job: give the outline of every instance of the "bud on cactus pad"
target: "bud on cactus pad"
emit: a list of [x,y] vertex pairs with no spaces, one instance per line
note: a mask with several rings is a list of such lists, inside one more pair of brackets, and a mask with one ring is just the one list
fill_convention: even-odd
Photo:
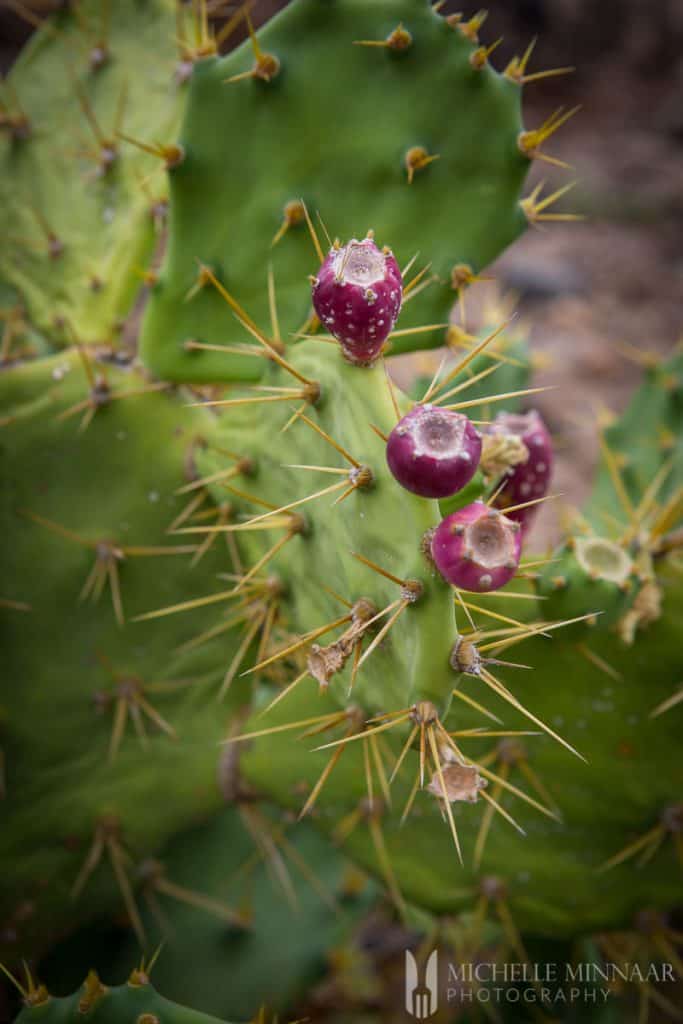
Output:
[[610,627],[629,611],[646,575],[641,575],[628,546],[597,534],[570,537],[554,552],[552,564],[546,566],[540,575],[538,587],[540,595],[544,597],[550,614],[566,618],[591,611],[599,612],[603,623]]
[[[506,484],[496,499],[496,507],[503,509],[544,497],[548,492],[553,466],[553,449],[550,434],[540,414],[534,409],[525,414],[499,413],[490,429],[492,433],[510,434],[521,439],[529,454],[526,460],[508,469]],[[528,532],[539,508],[537,504],[509,512],[509,518],[521,525],[523,532]]]
[[478,467],[482,445],[480,436],[467,417],[451,410],[428,405],[417,405],[401,419],[389,436],[386,453],[387,462],[394,477],[407,490],[427,498],[443,498],[453,495],[469,483]]
[[476,592],[486,592],[499,589],[511,580],[517,570],[521,548],[521,533],[519,524],[512,521],[495,509],[490,508],[481,501],[477,501],[447,516],[436,529],[432,541],[431,550],[434,561],[441,575],[451,584],[461,589]]
[[313,304],[317,315],[333,336],[340,341],[343,353],[349,362],[359,365],[369,365],[377,359],[400,311],[402,298],[402,276],[394,256],[388,249],[380,250],[370,236],[361,241],[353,239],[345,246],[334,245],[321,267],[313,284]]

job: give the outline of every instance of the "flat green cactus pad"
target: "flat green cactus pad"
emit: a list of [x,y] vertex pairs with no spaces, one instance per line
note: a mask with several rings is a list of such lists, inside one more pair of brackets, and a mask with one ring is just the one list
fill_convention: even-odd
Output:
[[58,998],[47,996],[24,1008],[16,1019],[17,1024],[75,1024],[85,1018],[98,1024],[121,1024],[124,1020],[138,1024],[222,1024],[219,1020],[193,1009],[179,1005],[161,996],[147,980],[136,979],[124,985],[111,987],[103,985],[96,976],[90,975],[80,990],[68,997]]
[[[268,53],[278,58],[279,68],[270,80],[248,74],[256,58],[248,41],[224,59],[209,59],[197,65],[190,86],[188,107],[179,138],[186,158],[171,171],[171,217],[167,258],[145,315],[142,344],[145,363],[164,379],[206,381],[253,378],[260,368],[253,361],[209,352],[188,353],[183,346],[188,339],[214,344],[246,340],[237,325],[227,327],[219,298],[211,288],[195,289],[200,261],[209,265],[261,326],[269,314],[265,272],[271,260],[279,290],[281,326],[285,335],[298,331],[310,315],[310,297],[303,282],[318,266],[304,222],[293,225],[276,241],[287,204],[305,201],[325,245],[318,211],[332,236],[348,239],[374,229],[378,242],[393,247],[402,265],[420,251],[413,273],[430,263],[431,284],[402,312],[401,327],[443,321],[454,298],[452,272],[459,263],[479,271],[523,231],[527,222],[518,200],[530,159],[517,148],[521,125],[519,85],[494,71],[488,63],[472,66],[477,44],[434,12],[425,0],[334,0],[295,0],[258,34],[256,66],[265,68]],[[383,40],[400,24],[410,33],[412,44],[402,52],[357,43]],[[395,339],[392,350],[440,344],[441,332]],[[435,160],[416,167],[411,184],[405,157],[416,148]]]
[[[406,607],[386,642],[374,651],[359,673],[352,699],[378,711],[402,708],[416,700],[431,700],[443,711],[450,701],[453,675],[447,660],[455,635],[454,595],[420,550],[425,533],[440,522],[438,503],[413,496],[398,485],[387,468],[384,442],[372,429],[389,432],[397,420],[383,366],[360,369],[345,363],[337,346],[308,340],[292,349],[292,365],[297,373],[320,387],[320,400],[313,406],[295,399],[259,405],[260,390],[246,396],[251,403],[233,408],[218,421],[223,447],[253,460],[252,474],[235,480],[235,502],[245,523],[237,534],[243,542],[246,565],[255,565],[277,543],[281,547],[263,567],[281,580],[290,626],[307,633],[350,614],[349,607],[363,597],[372,601],[375,615],[387,609],[375,632],[387,623],[403,601]],[[342,706],[348,705],[352,663],[347,657],[346,667],[330,675],[333,698]],[[263,379],[266,388],[297,390],[301,383],[284,371],[272,366]],[[207,475],[225,470],[226,461],[218,448],[197,453],[198,464]],[[416,580],[423,590],[414,602],[407,598],[400,582]],[[352,488],[354,476],[363,466],[371,469],[372,483]],[[353,466],[314,427],[321,429],[359,465]],[[250,531],[248,522],[283,506],[287,510],[254,523]],[[368,559],[395,579],[385,577],[354,555]],[[307,410],[283,431],[298,406]],[[336,640],[338,631],[330,630],[319,644]],[[304,503],[299,500],[327,488],[329,492]],[[311,677],[301,683],[310,689],[317,685]],[[397,394],[397,400],[407,412],[407,400]],[[196,527],[186,536],[197,538]]]
[[[0,140],[0,206],[3,224],[0,276],[17,291],[31,321],[57,345],[70,344],[74,334],[85,342],[114,342],[141,286],[140,273],[148,267],[158,236],[159,219],[164,215],[166,189],[160,161],[117,137],[118,131],[147,142],[152,125],[155,140],[164,143],[174,140],[185,96],[173,78],[176,59],[174,4],[169,0],[156,0],[143,4],[126,0],[106,5],[92,0],[47,22],[26,47],[10,73],[5,94],[11,117],[27,119],[27,131],[7,130]],[[93,69],[94,54],[105,52],[107,60]]]
[[[381,821],[391,867],[404,898],[440,913],[455,913],[474,904],[482,877],[497,876],[507,884],[515,926],[527,933],[568,937],[595,929],[629,926],[634,913],[646,906],[666,908],[674,902],[681,883],[673,836],[663,832],[661,847],[646,868],[639,868],[636,856],[603,873],[598,869],[633,841],[659,825],[662,812],[679,801],[675,712],[651,720],[650,711],[670,694],[680,663],[675,635],[683,608],[679,594],[671,593],[662,616],[630,650],[615,635],[596,629],[578,640],[532,638],[514,649],[515,658],[533,667],[532,673],[501,669],[495,673],[537,715],[570,742],[589,760],[585,765],[549,738],[537,735],[522,739],[531,769],[562,813],[562,822],[554,822],[507,792],[496,797],[528,834],[520,837],[502,817],[495,815],[479,868],[473,865],[475,845],[485,806],[453,805],[466,866],[461,867],[434,795],[421,793],[406,824],[398,824],[414,780],[415,762],[407,762],[392,789],[393,808]],[[287,807],[300,808],[333,751],[311,753],[324,739],[303,736],[304,725],[297,730],[277,732],[257,740],[242,761],[247,778]],[[349,745],[318,798],[316,824],[326,832],[333,832],[365,797],[363,758],[358,743]],[[246,723],[245,731],[276,727],[326,713],[330,703],[299,692],[264,716]],[[461,677],[460,688],[503,719],[506,729],[527,729],[530,724],[473,677]],[[384,875],[369,829],[361,821],[347,839],[343,850],[373,871]],[[446,723],[448,729],[500,727],[455,701]],[[462,741],[463,750],[476,762],[496,747],[496,739]],[[548,806],[519,769],[512,768],[509,781]],[[497,601],[495,611],[519,617],[518,602]],[[405,735],[393,740],[391,731],[383,735],[397,757]],[[615,679],[585,655],[585,649],[615,672]],[[502,765],[488,763],[498,774]],[[494,782],[486,792],[496,795]]]
[[[605,531],[605,509],[618,509],[617,516],[628,526],[623,494],[636,508],[659,475],[664,473],[654,496],[659,506],[676,497],[677,490],[683,485],[683,450],[680,439],[683,428],[683,349],[680,345],[670,357],[656,361],[645,371],[643,382],[624,413],[604,430],[605,446],[596,485],[583,514],[596,528]],[[611,462],[618,472],[618,480],[615,487],[615,474],[608,461],[610,451],[612,455]]]
[[[659,491],[641,473],[630,481],[631,500],[640,510],[637,559],[642,575],[626,593],[614,585],[621,604],[590,626],[583,623],[548,637],[532,636],[511,653],[533,672],[493,666],[492,671],[532,713],[581,752],[589,763],[584,765],[546,735],[523,737],[524,758],[494,739],[462,739],[463,750],[474,763],[482,762],[550,809],[557,805],[563,821],[553,821],[490,778],[487,791],[527,830],[523,839],[500,817],[492,819],[486,843],[482,842],[483,805],[454,804],[455,820],[465,856],[465,867],[461,869],[433,794],[419,793],[412,816],[400,827],[399,819],[416,779],[408,757],[392,791],[392,809],[381,817],[388,857],[380,852],[367,811],[367,770],[361,742],[350,742],[317,799],[319,827],[336,835],[355,812],[356,827],[348,833],[346,850],[385,877],[390,863],[394,894],[444,914],[468,906],[479,893],[482,879],[493,876],[504,880],[516,925],[526,932],[567,937],[599,928],[627,926],[642,906],[666,908],[675,898],[679,870],[676,853],[680,799],[675,766],[675,714],[655,713],[671,696],[680,661],[675,635],[682,608],[675,556],[651,530],[659,520],[671,531],[680,521],[680,487],[677,481],[677,453],[668,454],[646,412],[650,394],[670,432],[677,432],[680,398],[675,359],[661,367],[657,376],[670,382],[664,399],[648,377],[623,420],[611,427],[609,464],[598,475],[596,493],[612,503],[619,483],[612,466],[621,453],[647,456],[651,481],[660,476]],[[302,689],[244,727],[246,733],[268,728],[243,759],[247,777],[288,807],[300,806],[324,771],[333,750],[311,752],[324,741],[306,734],[306,719],[329,712],[330,698],[316,699]],[[556,615],[601,612],[607,580],[580,581],[551,601],[546,584],[559,567],[554,563],[542,568],[541,601],[477,598],[477,603],[513,621],[555,620]],[[490,691],[479,675],[452,676],[462,691],[504,720],[506,730],[535,728]],[[481,713],[454,700],[445,723],[449,730],[495,728]],[[410,723],[383,733],[382,742],[391,746],[390,762],[400,754]],[[660,591],[663,609],[639,608],[636,598],[649,587]],[[480,611],[474,615],[480,628],[494,630],[502,620],[487,621]],[[627,444],[627,425],[643,425],[634,446]],[[658,870],[641,870],[638,852],[655,864]],[[579,604],[568,609],[559,598],[569,592]],[[626,611],[635,618],[628,628],[616,617]],[[631,546],[611,544],[625,558]],[[591,536],[578,534],[575,548]],[[642,421],[634,413],[644,407]]]
[[[201,876],[204,887],[246,910],[250,930],[238,931],[190,906],[166,906],[175,939],[163,950],[154,970],[155,983],[170,997],[221,1017],[250,1020],[264,1004],[274,1012],[291,1007],[326,972],[328,955],[356,928],[378,893],[369,880],[358,893],[351,892],[349,863],[311,825],[293,823],[287,813],[277,812],[275,817],[262,805],[244,803],[240,808],[228,808],[208,824],[176,837],[163,853],[169,872],[179,883],[192,887]],[[136,950],[131,941],[121,953],[120,963],[129,963]],[[261,847],[255,846],[254,837],[260,835]],[[147,918],[151,931],[157,922]]]
[[[540,591],[552,616],[573,616],[591,611],[600,612],[603,626],[621,621],[648,598],[647,585],[655,579],[657,564],[669,549],[668,535],[675,537],[683,516],[683,451],[677,441],[683,429],[683,356],[679,350],[647,369],[643,382],[623,415],[601,432],[602,456],[593,491],[575,526],[575,532],[541,574]],[[631,626],[626,628],[624,636],[632,636]],[[681,546],[674,538],[672,549]]]
[[149,386],[139,373],[93,362],[95,372],[106,374],[109,395],[100,383],[100,402],[87,428],[79,431],[79,416],[60,417],[76,406],[81,416],[91,413],[89,386],[78,355],[71,351],[0,374],[0,399],[5,417],[0,433],[3,486],[0,510],[3,570],[0,597],[4,684],[0,704],[0,743],[4,760],[0,861],[3,878],[1,955],[38,951],[53,936],[98,913],[121,907],[121,894],[106,853],[77,900],[68,895],[97,838],[107,834],[132,857],[147,855],[193,815],[212,811],[221,801],[216,774],[219,752],[217,746],[236,700],[231,694],[222,705],[214,700],[232,655],[230,633],[198,647],[183,647],[203,630],[203,617],[195,612],[174,623],[129,621],[138,613],[182,600],[194,580],[212,581],[230,562],[217,544],[192,568],[193,547],[167,535],[168,526],[191,496],[174,494],[186,481],[183,468],[194,437],[208,437],[212,423],[202,410],[185,410],[165,392],[133,393]]

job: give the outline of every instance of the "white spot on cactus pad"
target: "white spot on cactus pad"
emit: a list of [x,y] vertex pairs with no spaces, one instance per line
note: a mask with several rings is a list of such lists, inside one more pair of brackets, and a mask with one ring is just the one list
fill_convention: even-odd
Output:
[[626,552],[614,542],[598,537],[576,538],[575,545],[575,555],[580,566],[588,575],[597,574],[601,579],[618,584],[624,583],[631,573],[633,566],[632,560]]

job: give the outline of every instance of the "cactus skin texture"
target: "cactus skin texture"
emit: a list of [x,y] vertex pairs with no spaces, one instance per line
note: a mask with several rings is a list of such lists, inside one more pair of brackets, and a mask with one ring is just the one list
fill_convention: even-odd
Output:
[[[454,298],[454,270],[466,265],[474,275],[527,227],[519,193],[531,160],[517,146],[521,126],[519,85],[493,71],[487,60],[477,68],[470,62],[478,44],[433,12],[427,0],[334,0],[296,0],[265,26],[258,36],[261,51],[279,58],[280,70],[269,82],[257,77],[228,81],[252,68],[251,48],[245,44],[225,58],[202,61],[192,75],[180,141],[187,158],[170,172],[172,212],[167,256],[146,312],[141,344],[146,364],[163,379],[205,382],[257,377],[259,362],[209,351],[187,352],[187,340],[223,345],[230,339],[220,301],[213,289],[199,288],[190,302],[184,300],[198,280],[197,259],[211,268],[260,325],[268,317],[264,256],[279,233],[286,205],[303,199],[314,218],[318,210],[332,235],[347,239],[373,228],[380,243],[392,245],[402,267],[418,252],[436,279],[401,314],[404,328],[444,321]],[[316,269],[303,222],[288,228],[269,252],[278,286],[283,337],[301,329],[312,309],[300,283]],[[413,41],[403,52],[353,43],[384,40],[401,22]],[[441,344],[439,331],[394,338],[391,351]],[[437,97],[459,95],[457,120],[447,116]],[[406,156],[417,149],[436,159],[407,168]],[[315,166],[307,169],[301,156],[315,147]],[[249,139],[248,147],[235,148],[235,138]],[[216,124],[230,124],[230,132],[216,131]],[[249,181],[249,204],[242,201]]]
[[135,970],[126,984],[112,987],[103,984],[94,972],[90,972],[81,989],[69,997],[56,998],[45,993],[44,998],[34,996],[31,1005],[25,1007],[16,1019],[17,1024],[31,1024],[41,1022],[45,1024],[63,1024],[80,1021],[86,1018],[99,1024],[120,1024],[123,1020],[141,1024],[221,1024],[219,1019],[174,1003],[160,995],[151,984],[143,971]]
[[[375,876],[398,915],[427,933],[439,915],[481,916],[504,907],[520,933],[565,941],[627,927],[642,910],[666,911],[680,895],[675,685],[679,672],[682,381],[680,353],[652,370],[624,418],[606,428],[595,492],[553,561],[492,595],[454,592],[430,560],[431,539],[442,520],[493,496],[499,477],[485,457],[463,490],[437,501],[406,492],[386,466],[386,438],[412,407],[456,391],[473,422],[489,419],[502,392],[507,412],[524,412],[530,359],[521,330],[510,327],[486,342],[451,326],[446,343],[469,357],[409,398],[392,385],[383,365],[354,366],[311,318],[310,275],[323,263],[321,219],[344,239],[373,228],[404,269],[418,249],[425,263],[406,272],[402,318],[387,339],[387,354],[440,344],[449,307],[482,267],[546,207],[518,201],[522,181],[545,133],[521,132],[518,64],[506,76],[493,72],[476,40],[477,21],[444,20],[422,0],[298,0],[228,58],[183,59],[189,104],[179,135],[158,147],[170,184],[170,229],[163,269],[145,276],[150,292],[141,339],[143,370],[110,347],[77,345],[0,373],[4,566],[0,599],[7,680],[0,696],[0,874],[0,959],[57,955],[70,933],[111,921],[130,926],[130,942],[148,947],[159,938],[158,900],[171,925],[193,919],[187,966],[169,958],[169,992],[206,1006],[202,986],[225,974],[241,1011],[255,1012],[260,964],[287,930],[261,877],[280,864],[293,815],[311,817],[291,843],[340,895],[340,858],[347,856]],[[22,307],[35,346],[108,340],[133,300],[132,268],[151,253],[150,200],[132,181],[154,167],[132,144],[84,188],[78,219],[66,217],[76,176],[60,181],[30,154],[49,141],[37,136],[3,141],[11,188],[53,189],[41,255],[2,266],[3,293]],[[142,142],[172,132],[180,107],[168,6],[151,2],[112,9],[111,58],[73,72],[104,120],[120,99],[119,78],[134,66],[134,107],[122,130]],[[316,928],[335,930],[317,902],[302,900],[302,946],[292,954],[290,998],[305,990],[315,957]],[[247,828],[258,887],[252,932],[238,891],[232,904],[223,849],[240,850]],[[45,77],[76,23],[68,12],[37,35],[13,76],[19,86],[45,55]],[[92,1009],[93,1019],[140,997],[136,1024],[187,1018],[123,987]],[[22,1010],[24,1018],[69,1019],[75,997]],[[102,205],[116,182],[121,214],[102,230]],[[38,87],[26,110],[50,120],[52,100]],[[460,115],[453,124],[433,98],[449,94]],[[93,292],[82,284],[93,261],[105,287]],[[27,204],[18,202],[18,234],[26,235]],[[201,972],[190,960],[199,947],[208,951]],[[605,526],[604,512],[624,520],[622,529]],[[82,977],[91,948],[77,953]]]
[[[0,958],[37,954],[52,937],[99,913],[117,911],[122,897],[107,854],[75,899],[70,893],[95,839],[106,823],[115,846],[141,858],[151,853],[192,816],[210,813],[222,803],[216,777],[216,745],[229,719],[233,693],[219,706],[214,699],[231,656],[230,637],[188,650],[179,649],[203,629],[201,613],[191,613],[167,632],[153,622],[135,623],[130,620],[144,609],[183,600],[190,580],[204,579],[207,589],[227,563],[216,545],[191,569],[192,548],[165,534],[168,526],[189,499],[173,493],[188,482],[184,470],[193,437],[209,437],[212,423],[202,410],[187,410],[169,395],[155,391],[123,397],[150,385],[139,372],[93,361],[93,373],[105,372],[112,398],[99,406],[86,430],[78,431],[78,417],[59,418],[90,395],[79,353],[71,351],[11,369],[0,376],[0,401],[9,421],[2,427],[2,473],[3,597],[21,602],[24,610],[2,607],[3,669],[1,747],[4,753],[5,798],[1,803],[0,860],[4,881],[0,914]],[[124,624],[118,623],[110,573],[117,578]],[[138,717],[149,735],[144,748],[135,735]],[[125,728],[115,741],[124,704],[128,711]],[[17,857],[17,835],[31,855]],[[88,601],[78,601],[89,578]],[[109,557],[107,543],[123,557]],[[106,577],[91,575],[98,564]]]
[[[676,779],[676,713],[651,715],[672,694],[681,664],[675,638],[682,598],[673,527],[680,521],[680,477],[678,452],[671,453],[657,429],[634,448],[635,457],[647,454],[647,477],[631,471],[627,485],[633,506],[663,465],[674,462],[640,534],[643,544],[651,521],[665,513],[671,549],[661,537],[649,582],[664,590],[661,611],[654,621],[641,622],[629,647],[616,616],[601,615],[556,633],[552,640],[534,635],[520,645],[518,658],[535,670],[518,676],[501,668],[500,677],[540,719],[556,728],[589,762],[582,765],[548,737],[522,739],[523,748],[499,748],[494,764],[507,765],[514,780],[514,765],[527,763],[546,790],[545,806],[560,808],[561,820],[554,821],[510,798],[491,781],[487,791],[502,801],[528,833],[521,838],[500,818],[492,825],[481,857],[476,857],[481,824],[478,809],[458,806],[458,827],[465,852],[465,869],[459,869],[433,797],[425,795],[418,819],[399,828],[400,811],[384,811],[384,834],[396,884],[406,900],[445,914],[462,910],[475,900],[485,877],[499,877],[507,886],[506,899],[519,929],[530,933],[568,937],[627,925],[642,907],[668,908],[675,902],[680,870],[675,850],[676,831],[665,823],[680,800]],[[327,752],[311,753],[312,744],[291,740],[285,731],[256,740],[242,762],[247,778],[287,806],[294,806],[291,780],[307,777],[311,787],[324,767]],[[631,452],[623,424],[634,424],[653,394],[653,378],[670,382],[665,400],[657,391],[658,410],[673,436],[680,436],[681,354],[650,373],[622,419],[607,431],[611,452]],[[319,799],[318,827],[332,830],[363,796],[361,757],[350,752],[341,759]],[[483,687],[475,673],[466,672],[452,681],[504,720],[507,727],[523,729],[529,723]],[[493,611],[519,619],[553,621],[566,607],[555,608],[552,596],[544,603],[497,600]],[[643,871],[634,856],[610,863],[631,842],[663,823],[653,871]],[[382,873],[369,830],[358,827],[347,838],[345,851],[375,872]],[[287,709],[281,703],[269,713],[272,726],[308,718],[320,704],[300,692]],[[600,468],[587,512],[614,506],[614,475],[606,465]],[[593,587],[587,580],[575,583],[574,615],[599,612]],[[477,728],[484,721],[478,713],[454,701],[447,723],[449,728]],[[392,807],[401,809],[410,790],[411,776],[407,771],[404,786],[398,778]],[[557,569],[552,565],[542,568],[538,591],[545,593],[546,574]],[[623,599],[633,607],[638,592],[635,587]],[[657,771],[647,770],[656,749]],[[494,745],[481,741],[481,750],[491,752]]]
[[[9,129],[0,140],[0,205],[4,237],[0,263],[0,279],[13,287],[32,322],[56,347],[73,343],[74,335],[86,342],[116,342],[140,287],[140,275],[151,259],[165,215],[167,192],[158,174],[145,182],[156,165],[154,157],[133,147],[117,133],[146,138],[153,124],[155,138],[170,142],[176,133],[185,96],[174,81],[174,6],[171,0],[157,0],[143,6],[131,0],[117,0],[108,18],[99,3],[80,4],[79,12],[63,13],[33,37],[10,73],[12,94],[28,124],[25,136]],[[94,49],[105,40],[109,57],[101,66],[90,63]]]
[[[285,523],[280,515],[265,544],[263,530],[244,530],[242,543],[248,561],[256,563],[263,553],[291,533],[278,555],[274,570],[284,582],[296,576],[298,585],[286,594],[291,621],[314,629],[342,616],[345,608],[326,586],[351,603],[367,597],[378,613],[400,600],[416,627],[372,655],[363,671],[363,703],[376,710],[428,699],[444,710],[450,702],[451,682],[447,662],[449,640],[455,625],[452,593],[429,567],[419,546],[422,536],[437,525],[440,517],[437,503],[418,498],[401,489],[386,467],[385,444],[372,429],[371,423],[387,434],[397,419],[383,367],[361,368],[349,365],[337,348],[308,341],[296,346],[290,359],[295,371],[319,386],[320,400],[286,431],[280,432],[293,415],[289,403],[274,403],[266,418],[258,404],[234,407],[218,424],[219,448],[234,446],[238,438],[248,439],[254,475],[236,483],[238,488],[276,507],[294,505],[311,493],[333,487],[331,493],[292,508]],[[220,451],[207,449],[196,454],[201,475],[208,477],[225,466]],[[293,378],[285,370],[270,365],[262,379],[266,387],[285,388]],[[235,498],[241,514],[251,520],[266,514],[257,504]],[[294,447],[298,465],[335,469],[331,485],[327,473],[287,468]],[[329,687],[342,706],[346,706],[348,683],[335,680]],[[359,465],[354,466],[330,445],[310,424],[320,427]],[[385,578],[351,554],[370,559],[399,580]],[[359,467],[370,469],[370,482],[354,486]],[[418,581],[422,590],[414,595],[404,591],[401,581]],[[400,517],[390,513],[393,503],[400,501]],[[351,489],[343,503],[331,504]],[[253,525],[267,526],[268,518]],[[314,686],[310,679],[300,685]]]

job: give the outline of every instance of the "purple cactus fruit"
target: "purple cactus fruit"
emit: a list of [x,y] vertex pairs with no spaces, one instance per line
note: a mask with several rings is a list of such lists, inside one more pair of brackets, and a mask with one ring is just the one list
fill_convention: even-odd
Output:
[[480,500],[458,510],[445,518],[435,530],[431,544],[431,553],[438,570],[447,581],[460,589],[479,593],[496,590],[508,583],[517,570],[521,549],[521,530],[519,524],[510,520],[498,510],[489,507]]
[[334,245],[313,281],[312,298],[315,311],[321,321],[341,344],[342,352],[348,361],[357,365],[371,365],[379,356],[383,346],[397,319],[402,303],[402,275],[393,254],[388,249],[380,250],[370,236],[361,241],[353,239],[344,246]]
[[[495,501],[496,508],[503,509],[543,497],[548,493],[553,467],[553,448],[550,434],[540,414],[535,409],[525,414],[499,413],[490,427],[490,431],[511,434],[520,438],[529,452],[527,460],[512,467],[506,473],[506,484]],[[528,532],[539,509],[539,504],[509,512],[509,518],[519,523],[524,535]]]
[[453,411],[426,404],[416,406],[398,422],[389,436],[386,452],[387,463],[395,479],[407,490],[427,498],[445,498],[459,491],[470,481],[477,469],[481,455],[482,443],[480,435],[466,416]]

